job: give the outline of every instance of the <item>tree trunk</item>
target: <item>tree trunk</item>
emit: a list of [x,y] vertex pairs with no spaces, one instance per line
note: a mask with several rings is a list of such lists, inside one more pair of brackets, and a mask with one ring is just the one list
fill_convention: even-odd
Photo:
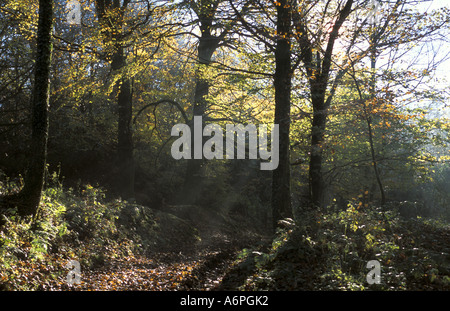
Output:
[[[385,200],[385,194],[380,174],[379,175],[378,165],[375,154],[375,150],[373,140],[373,135],[371,123],[371,119],[367,111],[365,106],[366,115],[371,153],[374,172],[380,193],[381,199],[381,205],[384,212]],[[376,25],[374,21],[371,37],[371,72],[370,91],[370,95],[373,100],[376,100],[376,68],[377,48],[376,29]]]
[[309,181],[311,204],[313,208],[322,208],[325,204],[325,184],[323,178],[323,171],[322,167],[323,159],[324,136],[326,128],[328,111],[332,98],[332,94],[326,99],[326,92],[329,81],[330,71],[332,63],[333,51],[335,42],[339,35],[340,28],[351,12],[353,0],[347,0],[345,4],[339,12],[336,20],[331,30],[322,59],[318,51],[314,60],[313,54],[313,43],[309,37],[308,29],[303,17],[297,12],[300,10],[294,10],[294,20],[298,39],[301,51],[300,57],[304,63],[310,86],[311,100],[313,108],[313,117],[311,131],[311,143],[309,173]]
[[[184,204],[193,204],[201,193],[201,191],[203,184],[202,168],[204,163],[204,159],[197,159],[191,158],[187,163],[186,173],[184,185],[179,201]],[[211,64],[213,53],[217,50],[220,40],[220,39],[212,35],[210,30],[211,24],[211,20],[203,17],[200,28],[201,32],[201,36],[199,40],[198,51],[198,63],[200,67],[207,66]],[[194,138],[194,125],[193,121],[195,116],[200,116],[204,117],[207,109],[207,102],[206,97],[209,93],[210,83],[203,77],[199,69],[196,74],[196,78],[194,97],[193,116],[189,125],[191,129],[191,146],[193,152],[194,144],[193,142]],[[204,118],[202,118],[202,130],[204,127]]]
[[[124,1],[122,7],[119,1],[95,0],[96,8],[99,21],[101,25],[105,43],[107,45],[113,44],[113,49],[111,53],[111,69],[114,76],[119,75],[118,79],[115,86],[115,91],[117,95],[118,113],[117,154],[117,167],[118,173],[115,177],[117,181],[115,184],[116,189],[123,199],[127,199],[134,198],[134,183],[135,171],[133,155],[133,141],[131,128],[132,114],[132,83],[126,69],[127,65],[127,57],[125,53],[125,48],[121,42],[124,38],[122,36],[125,12],[129,1]],[[114,13],[111,16],[107,13]]]
[[311,196],[311,202],[313,207],[318,208],[323,207],[324,202],[325,184],[323,178],[322,170],[323,154],[324,136],[327,120],[327,112],[328,108],[325,103],[324,98],[325,92],[319,87],[311,86],[312,96],[313,116],[311,134],[310,165],[309,166],[309,180]]
[[30,149],[31,159],[24,179],[25,185],[20,195],[22,201],[18,212],[23,215],[35,215],[40,202],[44,183],[47,153],[48,127],[49,122],[48,117],[49,93],[50,84],[49,82],[51,61],[52,47],[51,39],[53,18],[53,0],[39,0],[39,16],[37,40],[37,48],[35,68],[34,84],[32,96],[32,137]]
[[116,86],[118,90],[118,96],[117,100],[118,106],[118,131],[117,135],[118,167],[119,172],[118,176],[119,184],[119,192],[122,198],[127,199],[134,197],[134,182],[135,172],[133,154],[133,143],[131,127],[132,115],[132,85],[131,80],[125,72],[121,72],[126,68],[126,58],[123,47],[117,47],[111,65],[111,67],[114,73],[122,75],[118,81]]
[[[367,107],[366,100],[368,100],[364,97],[360,87],[353,67],[353,78],[355,82],[356,88],[363,106],[364,117],[367,125],[368,133],[368,137],[371,156],[373,170],[380,193],[381,201],[381,206],[384,213],[385,198],[385,194],[380,174],[378,168],[378,163],[375,152],[375,148],[373,138],[374,136],[372,126],[372,119]],[[376,45],[377,47],[375,36],[375,25],[373,25],[372,33],[371,38],[371,52],[370,56],[371,64],[371,75],[369,83],[369,98],[372,100],[376,100],[376,51]]]
[[290,137],[291,79],[292,75],[291,60],[290,32],[291,26],[291,8],[288,0],[283,0],[277,7],[277,31],[278,37],[275,52],[275,60],[276,66],[274,78],[275,100],[275,110],[274,123],[279,125],[279,166],[273,171],[272,188],[272,217],[274,230],[276,229],[278,221],[283,218],[292,216],[290,182],[290,163],[289,159],[290,151]]

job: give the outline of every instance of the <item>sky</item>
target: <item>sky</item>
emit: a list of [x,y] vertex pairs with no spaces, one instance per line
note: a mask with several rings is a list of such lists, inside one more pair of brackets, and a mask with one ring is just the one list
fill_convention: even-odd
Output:
[[[436,44],[428,44],[421,52],[420,46],[405,55],[405,60],[408,64],[408,59],[418,56],[418,63],[415,62],[413,68],[421,70],[426,68],[432,54],[426,54],[426,51],[430,48],[440,47],[437,61],[445,59],[433,73],[433,87],[434,87],[440,90],[446,90],[447,94],[450,95],[450,39],[445,42],[436,42]],[[447,102],[430,105],[431,101],[419,101],[421,102],[412,103],[413,106],[419,106],[430,109],[429,111],[429,115],[435,117],[437,116],[450,118],[450,102]],[[421,1],[421,3],[414,6],[419,12],[430,11],[444,7],[450,8],[450,0],[435,0],[431,1]],[[380,64],[382,66],[381,61]]]
[[[426,9],[437,9],[442,7],[446,7],[450,9],[450,0],[435,0],[430,3],[425,2],[419,6],[423,6]],[[439,76],[447,77],[450,78],[450,60],[447,60],[443,66],[437,70]],[[450,43],[447,47],[447,51],[449,51],[450,53]]]
[[[450,88],[450,59],[447,59],[444,63],[443,62],[436,71],[436,77],[439,79],[446,79],[437,85],[439,85],[439,87],[447,88],[447,92]],[[445,7],[450,9],[450,0],[434,0],[430,2],[424,2],[417,6],[423,7],[424,10],[431,10],[440,8]],[[445,108],[440,112],[441,116],[445,116],[450,119],[450,103],[446,103]],[[450,43],[446,43],[443,50],[443,53],[450,53]]]

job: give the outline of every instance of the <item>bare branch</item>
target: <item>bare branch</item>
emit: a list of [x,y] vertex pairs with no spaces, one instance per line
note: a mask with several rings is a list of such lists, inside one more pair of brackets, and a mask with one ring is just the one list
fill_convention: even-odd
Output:
[[176,107],[180,112],[182,115],[182,116],[186,123],[190,122],[181,104],[173,100],[169,99],[161,99],[161,100],[145,105],[144,107],[139,110],[133,119],[133,124],[135,124],[137,119],[142,112],[146,109],[150,107],[155,106],[155,107],[163,103],[167,103],[172,105]]

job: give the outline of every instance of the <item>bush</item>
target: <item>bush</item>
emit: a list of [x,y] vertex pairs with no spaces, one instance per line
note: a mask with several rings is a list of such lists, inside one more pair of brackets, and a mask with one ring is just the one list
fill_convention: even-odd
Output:
[[[250,290],[425,290],[450,290],[450,248],[446,244],[450,235],[449,224],[420,218],[403,220],[394,212],[387,212],[384,217],[380,209],[375,207],[362,207],[358,202],[351,202],[345,211],[314,212],[304,216],[301,220],[297,220],[294,228],[284,228],[279,230],[270,250],[265,252],[253,252],[247,250],[247,254],[252,254],[256,269],[254,273],[248,277],[242,288]],[[381,283],[369,285],[366,278],[369,271],[366,264],[372,260],[378,260],[381,265]]]
[[78,259],[85,269],[102,263],[103,259],[129,254],[136,246],[116,229],[116,219],[122,203],[118,202],[104,203],[104,192],[100,189],[87,185],[80,195],[75,195],[73,189],[64,190],[61,183],[57,181],[57,175],[53,174],[43,193],[42,200],[35,217],[18,217],[17,208],[10,208],[1,215],[3,224],[0,229],[0,260],[2,267],[0,274],[0,289],[13,290],[26,290],[47,289],[54,283],[64,283],[67,272],[65,266],[70,259]]

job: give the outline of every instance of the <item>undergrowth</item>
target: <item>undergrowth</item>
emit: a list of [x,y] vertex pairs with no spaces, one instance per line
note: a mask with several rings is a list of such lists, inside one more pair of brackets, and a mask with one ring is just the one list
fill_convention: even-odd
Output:
[[[379,208],[351,202],[345,210],[329,209],[323,211],[305,212],[298,220],[287,219],[282,221],[277,233],[269,245],[263,244],[242,250],[229,270],[239,271],[238,276],[230,274],[229,283],[233,289],[244,290],[450,290],[450,228],[447,222],[422,218],[402,219],[394,209],[383,213]],[[95,269],[117,258],[134,258],[152,247],[160,251],[167,245],[192,247],[198,238],[196,231],[188,223],[169,214],[155,212],[141,206],[118,200],[105,201],[105,193],[101,188],[87,185],[79,189],[64,189],[55,173],[47,184],[36,217],[19,217],[16,209],[12,207],[2,213],[0,221],[0,290],[49,290],[67,288],[68,262],[74,259],[79,261],[84,270]],[[369,285],[367,262],[377,259],[381,268],[381,283]],[[9,182],[0,183],[0,194],[12,193],[20,188],[20,184]],[[168,222],[162,227],[162,221]]]
[[[125,203],[118,200],[110,202],[104,202],[105,195],[102,189],[88,185],[76,193],[73,189],[64,190],[58,179],[58,175],[52,175],[50,181],[43,193],[42,200],[35,217],[19,217],[16,207],[11,207],[2,213],[0,232],[0,290],[51,290],[54,284],[65,284],[69,269],[68,262],[73,259],[79,260],[82,267],[91,268],[101,265],[107,260],[122,256],[131,256],[140,249],[119,226],[117,220],[121,209]],[[12,183],[0,183],[0,192],[5,194],[21,187]]]
[[[299,221],[285,220],[276,235],[269,250],[264,251],[248,249],[241,252],[235,265],[254,265],[254,270],[240,287],[241,290],[384,290],[392,291],[411,290],[450,290],[450,226],[446,222],[421,218],[411,219],[401,219],[395,211],[387,211],[384,217],[381,209],[371,206],[363,208],[355,202],[349,204],[347,209],[343,211],[330,210],[305,214]],[[374,276],[368,275],[372,268],[367,263],[372,260],[377,260],[381,267],[379,284],[369,284],[368,279]]]

